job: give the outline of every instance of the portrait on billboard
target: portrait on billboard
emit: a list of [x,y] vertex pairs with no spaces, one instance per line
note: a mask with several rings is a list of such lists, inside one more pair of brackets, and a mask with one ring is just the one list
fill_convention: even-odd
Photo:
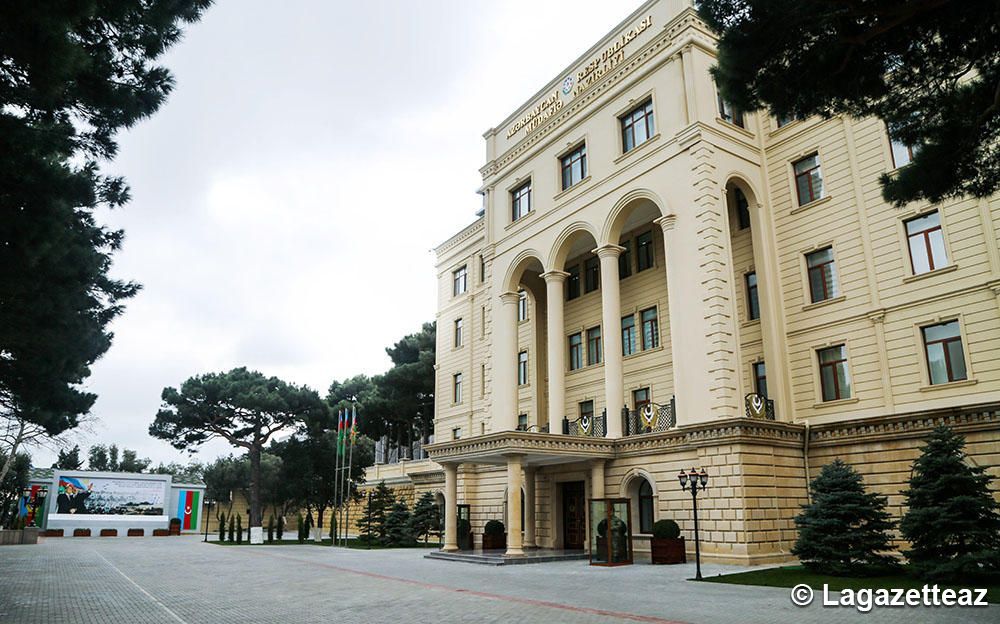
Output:
[[142,515],[159,516],[164,515],[164,482],[160,480],[150,480],[103,478],[90,478],[62,476],[59,480],[56,501],[56,514],[127,515]]

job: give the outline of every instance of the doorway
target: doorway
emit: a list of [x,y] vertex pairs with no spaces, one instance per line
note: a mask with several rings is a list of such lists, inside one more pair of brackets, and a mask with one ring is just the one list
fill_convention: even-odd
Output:
[[583,480],[561,483],[563,531],[563,548],[567,550],[583,550],[586,538],[586,526],[585,489]]

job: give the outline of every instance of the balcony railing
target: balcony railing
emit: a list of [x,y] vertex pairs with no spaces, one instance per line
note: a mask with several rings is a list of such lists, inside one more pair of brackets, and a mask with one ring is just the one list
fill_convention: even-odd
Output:
[[756,418],[774,421],[776,419],[775,414],[774,401],[762,395],[754,393],[750,393],[745,396],[745,413],[748,418]]
[[676,426],[676,405],[675,398],[671,397],[670,403],[666,404],[649,403],[637,410],[630,410],[626,407],[622,409],[623,427],[623,434],[627,436],[666,431]]
[[586,415],[574,420],[563,419],[563,435],[569,435],[599,437],[606,437],[607,432],[606,421],[607,421],[606,412],[602,412],[601,416],[592,416]]

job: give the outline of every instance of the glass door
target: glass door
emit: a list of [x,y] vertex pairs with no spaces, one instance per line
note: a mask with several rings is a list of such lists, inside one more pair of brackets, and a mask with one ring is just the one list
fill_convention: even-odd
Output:
[[631,532],[631,511],[628,499],[622,498],[607,498],[589,500],[590,520],[590,565],[610,566],[625,565],[633,563]]

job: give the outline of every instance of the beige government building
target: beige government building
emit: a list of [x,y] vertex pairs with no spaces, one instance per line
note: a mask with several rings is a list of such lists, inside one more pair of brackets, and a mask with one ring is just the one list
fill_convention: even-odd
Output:
[[678,471],[705,468],[710,482],[698,499],[702,556],[717,561],[760,563],[789,559],[795,535],[793,518],[807,499],[807,479],[837,456],[855,466],[898,516],[912,461],[929,429],[944,422],[966,435],[971,460],[1000,476],[1000,198],[893,207],[882,200],[878,177],[907,164],[912,151],[893,141],[879,119],[776,119],[763,112],[742,114],[720,99],[712,80],[715,38],[686,0],[653,0],[643,5],[511,115],[487,132],[480,218],[437,247],[438,294],[435,444],[424,447],[431,459],[376,465],[367,481],[441,494],[446,508],[445,550],[456,549],[457,505],[465,505],[478,544],[486,520],[504,520],[511,557],[529,548],[585,549],[588,499],[629,498],[634,551],[647,551],[653,521],[676,519],[693,550],[692,500],[678,483]]

